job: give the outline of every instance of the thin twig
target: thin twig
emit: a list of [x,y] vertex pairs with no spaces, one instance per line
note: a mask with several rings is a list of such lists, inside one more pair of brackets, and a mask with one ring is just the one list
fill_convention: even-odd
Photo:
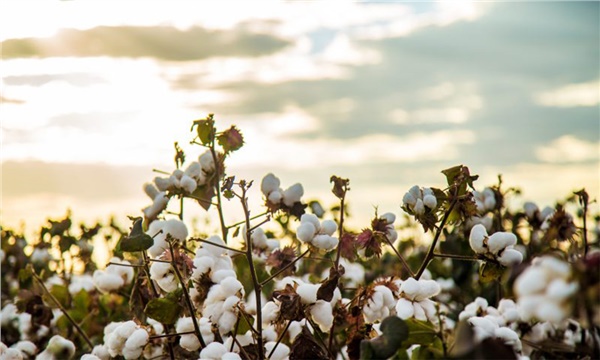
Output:
[[31,267],[32,275],[36,280],[44,291],[55,304],[59,308],[63,314],[76,329],[83,338],[88,345],[90,349],[93,349],[94,345],[88,336],[85,332],[79,325],[69,314],[66,310],[51,292],[48,290],[43,281]]
[[182,335],[195,334],[195,331],[185,331],[187,332],[171,333],[170,334],[154,335],[149,337],[150,340],[155,339],[173,337],[180,336]]
[[412,271],[409,265],[404,258],[395,247],[389,238],[384,234],[383,233],[383,237],[390,246],[394,252],[401,262],[401,263],[405,269],[410,275],[412,277],[416,276],[415,275],[413,271]]
[[215,182],[215,186],[217,201],[217,208],[219,216],[219,219],[221,227],[223,239],[224,242],[227,243],[227,239],[228,229],[225,224],[223,211],[222,204],[220,184],[220,179],[219,164],[217,154],[215,148],[215,140],[213,135],[211,140],[210,149],[214,164],[215,168],[215,176],[216,180]]
[[260,284],[261,288],[263,286],[285,271],[306,255],[310,250],[311,249],[308,249],[305,251],[295,259],[293,261],[286,265],[275,273],[270,276],[265,280],[263,280]]
[[444,258],[448,258],[457,260],[472,261],[476,261],[480,260],[479,258],[471,256],[463,255],[439,253],[434,253],[434,257]]
[[245,254],[246,253],[245,251],[229,247],[229,246],[212,242],[204,239],[198,238],[191,238],[188,240],[192,241],[196,241],[208,244],[234,252],[241,254]]
[[[268,211],[263,213],[250,217],[250,220],[254,220],[260,217],[267,215],[268,215],[271,213]],[[245,220],[243,220],[241,221],[228,226],[229,229],[237,226],[245,224]]]
[[276,343],[267,356],[268,360],[272,356],[275,350],[282,340],[289,328],[289,325],[290,327],[292,321],[290,320],[289,320],[285,328],[281,334],[278,338]]

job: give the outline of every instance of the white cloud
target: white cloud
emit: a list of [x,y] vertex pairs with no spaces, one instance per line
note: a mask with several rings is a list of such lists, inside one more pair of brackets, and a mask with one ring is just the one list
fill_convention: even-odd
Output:
[[538,104],[549,107],[574,107],[597,106],[600,102],[600,82],[596,81],[591,82],[567,85],[556,89],[540,93],[534,96],[534,99]]
[[596,160],[600,158],[600,142],[594,142],[582,140],[570,135],[564,135],[554,140],[547,145],[541,146],[535,149],[535,154],[538,159],[544,162],[552,163],[577,162]]

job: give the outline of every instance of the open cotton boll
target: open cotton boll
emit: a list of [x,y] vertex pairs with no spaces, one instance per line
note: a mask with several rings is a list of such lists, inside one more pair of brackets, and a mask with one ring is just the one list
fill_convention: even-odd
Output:
[[511,247],[507,247],[502,253],[502,254],[497,260],[504,266],[510,266],[514,265],[519,264],[522,262],[523,258],[523,254],[517,250],[516,250]]
[[268,173],[268,174],[264,176],[261,182],[261,192],[266,196],[267,196],[271,193],[278,190],[280,186],[280,179],[273,175],[272,173]]
[[403,282],[400,288],[400,292],[402,293],[408,298],[412,300],[413,299],[418,295],[420,290],[420,286],[419,281],[418,281],[411,277],[412,278],[409,278]]
[[[265,343],[265,354],[270,354],[272,355],[268,358],[271,360],[284,360],[288,358],[290,352],[290,348],[286,345],[282,343],[277,344],[276,342],[272,341]],[[276,348],[274,347],[277,346]],[[272,350],[275,349],[274,351]]]
[[123,352],[125,357],[129,359],[129,358],[134,359],[139,357],[149,340],[149,335],[147,331],[143,329],[138,328],[129,336],[125,343],[125,347]]
[[199,156],[199,162],[203,171],[207,173],[213,172],[215,170],[215,166],[214,159],[211,152],[207,150],[206,152]]
[[196,180],[192,178],[187,175],[184,175],[181,180],[180,183],[180,187],[188,193],[192,193],[196,190],[197,186],[197,184]]
[[400,298],[397,303],[395,308],[397,316],[404,320],[411,318],[414,314],[414,307],[412,302],[404,298]]
[[209,237],[207,240],[209,243],[202,243],[202,248],[200,249],[204,249],[209,252],[212,256],[217,257],[218,257],[222,256],[226,254],[227,250],[221,247],[210,244],[211,243],[218,244],[219,245],[226,246],[226,245],[222,239],[218,236],[214,235]]
[[488,319],[481,317],[471,317],[468,321],[474,328],[476,337],[479,341],[484,339],[490,337],[494,336],[495,332],[499,327],[496,323]]
[[567,283],[564,279],[556,279],[551,282],[547,288],[546,292],[546,296],[551,299],[555,301],[559,302],[566,299],[576,293],[578,289],[578,284],[574,282]]
[[296,183],[285,190],[282,195],[283,195],[282,201],[286,206],[291,207],[297,202],[300,202],[302,195],[303,197],[304,191],[302,186],[300,183]]
[[143,185],[143,189],[144,191],[150,199],[154,200],[159,193],[159,190],[151,183],[146,183]]
[[546,271],[540,267],[534,267],[530,266],[515,280],[514,285],[514,289],[517,295],[520,296],[532,294],[540,292],[544,290],[547,284],[548,280],[548,275]]
[[425,213],[425,207],[422,199],[418,198],[413,208],[414,213],[418,215],[421,215]]
[[217,283],[217,284],[222,282],[225,278],[231,277],[236,278],[237,275],[234,270],[230,269],[223,269],[214,271],[210,274],[210,278],[212,282]]
[[335,221],[331,220],[324,220],[321,224],[320,226],[321,230],[320,232],[327,235],[333,235],[337,229],[337,224]]
[[335,248],[338,244],[338,239],[334,237],[327,235],[317,235],[313,238],[312,243],[313,245],[321,249],[327,250],[331,250]]
[[239,354],[232,352],[228,352],[224,354],[223,354],[221,358],[219,359],[224,360],[241,360],[241,358]]
[[221,360],[222,356],[228,352],[227,348],[222,343],[214,342],[205,347],[200,353],[200,358],[205,359],[217,360]]
[[227,297],[231,295],[235,295],[239,293],[243,296],[244,294],[244,289],[242,284],[234,277],[227,277],[220,282],[220,284],[223,290],[223,292],[226,296]]
[[177,290],[179,284],[174,273],[170,273],[161,278],[156,280],[159,287],[163,290],[167,292],[171,292]]
[[522,350],[522,346],[521,342],[517,333],[511,329],[506,327],[500,327],[494,330],[494,337],[501,339],[506,344],[512,347],[515,351],[519,352]]
[[162,211],[166,209],[169,199],[164,192],[160,192],[154,199],[153,204],[143,209],[144,216],[147,218],[152,219],[156,218]]
[[302,241],[305,242],[311,242],[317,231],[317,230],[313,224],[309,222],[303,222],[298,228],[296,234],[297,238]]
[[102,360],[102,359],[95,355],[91,354],[85,354],[79,359],[82,360]]
[[441,289],[439,284],[434,280],[419,280],[419,290],[414,299],[416,301],[420,301],[431,297],[436,295],[440,293]]
[[33,342],[29,341],[19,341],[11,346],[11,348],[14,348],[18,350],[23,354],[31,358],[37,353],[37,347]]
[[[267,236],[262,228],[257,228],[252,232],[251,237],[253,244],[254,247],[262,249],[266,247],[267,240]],[[245,239],[245,228],[243,232]]]
[[323,332],[329,332],[332,325],[334,319],[332,311],[332,307],[330,303],[323,300],[318,300],[315,304],[310,307],[311,316],[314,321],[319,327]]
[[125,282],[123,278],[116,274],[107,273],[101,270],[95,270],[93,274],[93,279],[94,285],[100,292],[104,293],[119,289]]
[[431,209],[434,209],[437,205],[437,200],[435,196],[430,194],[426,195],[424,195],[423,200],[423,204],[427,207]]
[[200,163],[195,161],[190,163],[186,169],[185,168],[184,174],[194,179],[198,180],[202,175],[203,178],[202,169]]
[[388,224],[392,224],[395,222],[396,216],[396,215],[390,212],[388,212],[378,217],[383,220]]
[[231,331],[234,327],[237,321],[237,314],[233,311],[224,311],[219,318],[218,323],[219,332],[222,334],[225,334]]
[[150,278],[154,280],[157,280],[163,277],[167,274],[172,271],[172,267],[170,263],[158,262],[152,262],[152,264],[150,267]]
[[56,359],[70,359],[74,356],[75,352],[75,347],[72,341],[66,339],[59,335],[54,335],[49,341],[47,346],[44,352],[47,352],[52,355]]
[[188,230],[186,224],[181,221],[177,219],[171,219],[164,222],[163,230],[166,234],[170,234],[172,238],[182,241],[186,239],[188,235]]
[[[4,350],[0,350],[0,359],[3,360],[24,360],[22,352],[17,349],[12,348],[8,348]],[[40,353],[36,359],[44,360],[48,359],[49,360],[54,360],[55,358],[54,356],[46,351]]]
[[469,243],[472,249],[477,253],[483,253],[487,250],[484,244],[484,241],[487,237],[487,232],[485,228],[482,224],[476,224],[471,230],[469,238]]
[[488,237],[488,247],[489,251],[493,254],[497,254],[501,250],[509,246],[516,245],[517,239],[515,235],[511,233],[507,232],[497,232]]
[[305,284],[300,284],[296,290],[296,292],[301,298],[302,303],[307,304],[311,304],[317,302],[317,292],[320,286],[320,284],[303,283]]
[[[167,191],[175,185],[172,182],[170,176],[169,178],[159,177],[155,177],[153,181],[157,188],[162,192]],[[155,196],[151,198],[155,198],[157,196]]]
[[279,315],[280,309],[279,305],[272,301],[267,301],[262,308],[262,316],[263,324],[267,325],[273,322],[277,319]]

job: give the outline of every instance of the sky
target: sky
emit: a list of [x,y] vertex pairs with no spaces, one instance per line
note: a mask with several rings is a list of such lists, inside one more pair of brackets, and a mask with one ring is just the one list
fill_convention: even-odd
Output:
[[[178,140],[191,160],[203,151],[189,144],[191,122],[213,112],[220,128],[236,124],[245,136],[246,146],[228,160],[228,174],[257,182],[270,171],[281,178],[283,187],[300,181],[305,189],[305,199],[320,198],[325,205],[335,204],[328,179],[334,174],[351,180],[348,204],[357,224],[367,224],[374,208],[399,214],[403,194],[413,185],[444,186],[443,169],[462,163],[481,176],[477,188],[495,184],[500,173],[506,186],[521,186],[524,196],[514,199],[515,206],[531,200],[545,207],[585,186],[593,199],[600,194],[600,7],[598,2],[358,2],[344,1],[300,2],[256,1],[197,2],[47,1],[3,1],[0,19],[2,58],[1,107],[2,225],[36,227],[48,218],[61,218],[70,208],[76,220],[106,220],[112,213],[126,225],[125,215],[138,216],[150,202],[141,186],[157,175],[152,169],[173,171],[173,143]],[[258,186],[250,197],[255,214],[262,211]],[[198,218],[207,216],[199,207],[188,206],[187,216]],[[241,220],[239,206],[230,203],[230,221]]]

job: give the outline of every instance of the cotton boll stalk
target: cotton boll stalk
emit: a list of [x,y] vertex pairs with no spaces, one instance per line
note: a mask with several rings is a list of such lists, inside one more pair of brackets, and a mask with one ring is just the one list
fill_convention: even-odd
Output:
[[483,253],[487,250],[484,245],[484,241],[487,237],[487,232],[485,228],[482,224],[476,224],[471,230],[469,238],[469,243],[472,249],[477,253]]
[[271,193],[278,190],[280,186],[280,182],[279,178],[278,178],[271,173],[268,174],[264,176],[261,182],[261,192],[266,196],[267,196]]
[[297,202],[300,202],[302,195],[303,197],[304,191],[302,185],[298,183],[295,184],[291,186],[283,192],[283,202],[286,206],[291,207]]

